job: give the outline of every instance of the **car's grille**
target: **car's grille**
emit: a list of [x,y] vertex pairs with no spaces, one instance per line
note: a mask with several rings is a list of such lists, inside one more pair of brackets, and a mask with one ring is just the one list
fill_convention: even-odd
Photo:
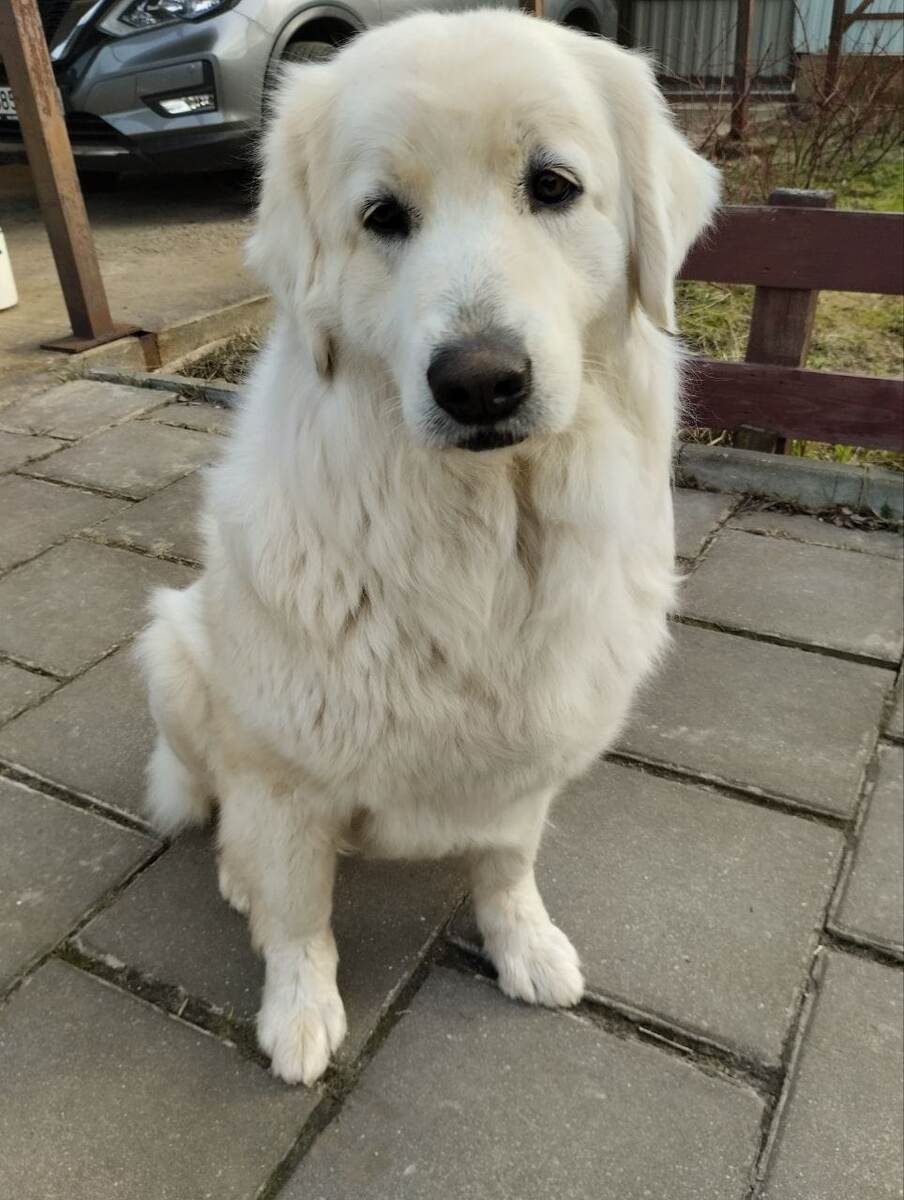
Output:
[[92,114],[80,113],[67,113],[66,118],[66,125],[70,138],[73,142],[81,140],[94,142],[101,141],[108,141],[115,142],[120,140],[118,135],[114,128],[101,118]]
[[[80,113],[67,113],[64,118],[71,142],[75,145],[82,143],[120,143],[122,139],[113,127],[101,118],[92,114]],[[21,139],[20,127],[16,121],[0,119],[0,132],[7,140],[11,134],[17,141]]]
[[53,39],[63,20],[73,0],[37,0],[39,12],[46,40],[48,45],[52,44]]

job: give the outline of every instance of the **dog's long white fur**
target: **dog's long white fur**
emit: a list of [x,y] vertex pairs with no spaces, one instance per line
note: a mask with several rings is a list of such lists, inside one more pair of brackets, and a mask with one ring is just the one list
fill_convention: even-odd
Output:
[[[342,849],[396,858],[464,854],[471,866],[476,917],[506,993],[541,1005],[574,1005],[583,989],[577,953],[545,913],[532,868],[549,804],[616,737],[635,689],[662,652],[674,589],[670,458],[677,402],[679,358],[671,336],[673,274],[716,203],[717,177],[672,127],[645,61],[605,42],[511,13],[487,11],[455,16],[418,15],[361,37],[328,65],[301,69],[284,83],[265,150],[264,185],[251,258],[277,294],[279,318],[251,379],[225,459],[213,470],[205,506],[206,571],[187,592],[160,591],[140,648],[160,737],[149,770],[149,811],[167,832],[207,819],[214,796],[219,807],[220,890],[248,919],[267,966],[258,1037],[277,1074],[289,1082],[316,1080],[346,1033],[330,917],[335,857]],[[518,446],[480,454],[440,444],[425,374],[430,354],[443,339],[491,320],[521,335],[533,360],[535,401],[531,435]],[[517,196],[526,157],[539,148],[566,159],[585,189],[568,213],[535,214]],[[359,226],[362,195],[390,184],[405,191],[419,222],[406,244],[385,248]]]

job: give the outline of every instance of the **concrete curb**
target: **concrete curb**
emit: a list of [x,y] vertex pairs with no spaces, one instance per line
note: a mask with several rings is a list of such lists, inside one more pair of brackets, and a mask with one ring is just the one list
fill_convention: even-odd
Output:
[[732,448],[685,443],[679,449],[675,465],[676,481],[682,485],[717,491],[736,492],[784,502],[804,510],[817,511],[842,507],[898,522],[904,520],[904,473],[873,465],[856,466]]
[[100,381],[174,392],[187,399],[203,401],[232,408],[236,407],[241,390],[239,386],[222,379],[205,380],[173,373],[119,370],[101,367],[89,370],[86,377]]
[[160,331],[155,334],[159,363],[163,365],[194,353],[211,343],[226,339],[246,330],[265,326],[271,321],[273,314],[273,301],[269,295],[259,295]]

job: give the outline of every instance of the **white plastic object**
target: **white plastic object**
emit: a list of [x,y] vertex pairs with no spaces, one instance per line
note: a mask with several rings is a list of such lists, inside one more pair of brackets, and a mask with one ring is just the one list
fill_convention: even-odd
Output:
[[18,303],[18,296],[9,255],[2,229],[0,229],[0,311],[14,306]]

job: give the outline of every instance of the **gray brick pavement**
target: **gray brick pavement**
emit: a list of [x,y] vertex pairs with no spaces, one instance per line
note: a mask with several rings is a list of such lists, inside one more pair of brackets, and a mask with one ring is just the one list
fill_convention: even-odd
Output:
[[87,531],[87,536],[108,544],[140,550],[155,556],[174,558],[196,562],[201,558],[201,542],[197,520],[203,480],[198,472],[194,472],[137,503],[116,513]]
[[904,1093],[902,1029],[904,991],[901,971],[849,956],[831,953],[790,1089],[786,1109],[778,1127],[777,1146],[762,1200],[900,1200],[904,1178],[904,1143],[901,1136],[902,1097]]
[[[681,491],[676,496],[678,546],[691,595],[706,597],[706,622],[742,625],[743,635],[677,624],[671,658],[642,696],[622,743],[632,762],[600,765],[560,803],[538,867],[548,905],[583,953],[589,993],[575,1014],[536,1012],[505,1000],[441,928],[454,916],[463,881],[458,865],[343,864],[336,921],[351,1036],[325,1090],[288,1089],[270,1079],[248,1036],[261,974],[243,923],[217,899],[209,834],[190,835],[144,866],[161,844],[141,830],[140,797],[151,728],[129,649],[152,585],[187,583],[200,552],[195,530],[199,466],[220,448],[230,415],[149,392],[90,383],[6,411],[6,420],[54,434],[0,433],[0,470],[17,515],[0,529],[0,664],[0,777],[0,872],[5,985],[0,981],[0,1195],[35,1200],[299,1197],[506,1197],[806,1200],[901,1197],[902,1169],[891,1135],[900,1104],[900,854],[900,709],[891,711],[900,632],[892,616],[900,575],[900,537],[887,531],[850,530],[800,514],[754,513],[743,497]],[[842,660],[838,654],[881,656],[885,667]]]
[[834,928],[861,941],[896,951],[904,960],[904,880],[901,875],[904,858],[904,747],[885,745],[880,750],[878,779],[868,805],[866,819],[853,860],[851,873],[838,911],[832,923]]
[[234,414],[226,408],[209,403],[180,403],[170,404],[152,414],[150,419],[177,427],[224,435],[231,433],[234,422]]
[[28,711],[0,729],[0,758],[66,789],[124,813],[140,816],[144,782],[144,769],[153,744],[153,726],[131,645],[127,645],[60,689],[45,703]]
[[101,818],[0,777],[0,843],[4,848],[4,869],[0,876],[0,991],[30,962],[51,948],[87,910],[156,848],[156,843],[138,833],[113,825]]
[[[578,947],[590,992],[639,1007],[724,1046],[739,1055],[771,1066],[777,1065],[803,989],[825,909],[831,895],[843,843],[841,833],[800,818],[770,811],[707,791],[612,764],[602,764],[573,786],[558,803],[541,852],[538,879],[550,913]],[[456,928],[474,938],[464,916]]]
[[126,639],[145,623],[150,588],[158,585],[185,586],[193,576],[189,568],[82,541],[70,541],[0,577],[0,653],[59,676],[70,676],[79,673]]
[[486,984],[439,969],[432,974],[364,1074],[337,1120],[326,1130],[285,1188],[284,1200],[346,1200],[350,1197],[391,1200],[406,1196],[466,1200],[485,1196],[500,1200],[561,1200],[565,1197],[599,1200],[640,1200],[650,1196],[681,1200],[742,1200],[757,1142],[762,1102],[748,1087],[696,1071],[692,1066],[636,1040],[624,1040],[587,1021],[510,1004]]
[[620,744],[624,751],[758,792],[767,792],[815,810],[849,816],[855,811],[861,780],[874,744],[883,704],[893,681],[888,670],[691,626],[675,626],[673,650],[663,668],[643,690]]
[[67,444],[56,439],[32,437],[25,435],[0,431],[0,472],[10,471],[33,460],[45,457]]
[[223,444],[213,435],[177,429],[155,422],[136,421],[100,432],[24,469],[31,475],[110,493],[130,499],[140,500],[214,458]]
[[720,625],[787,639],[799,644],[826,647],[893,663],[900,659],[902,648],[901,614],[904,609],[904,575],[900,562],[873,555],[855,555],[839,549],[753,535],[743,531],[727,530],[720,532],[704,560],[687,583],[680,601],[683,614]]
[[10,719],[54,690],[57,685],[55,680],[35,673],[9,663],[0,662],[0,723]]
[[0,1077],[5,1081],[0,1096],[0,1195],[18,1200],[217,1200],[252,1200],[259,1184],[278,1165],[318,1100],[316,1093],[282,1087],[233,1048],[64,963],[53,960],[21,987],[0,1015]]
[[31,558],[82,529],[128,507],[128,501],[117,500],[35,479],[12,475],[0,480],[0,510],[5,515],[0,529],[0,572]]
[[56,438],[76,440],[161,406],[174,398],[172,393],[109,383],[101,387],[89,380],[79,380],[63,384],[47,392],[33,395],[5,407],[0,413],[0,429],[23,434],[51,435]]
[[[121,961],[241,1021],[250,1022],[257,1012],[263,973],[261,959],[251,951],[247,923],[219,898],[210,836],[194,832],[185,836],[80,933],[79,947],[89,955]],[[344,860],[340,863],[333,922],[340,953],[340,983],[349,1023],[349,1036],[341,1054],[346,1060],[355,1058],[368,1040],[388,1003],[407,979],[464,889],[461,873],[453,863],[381,863]]]
[[739,497],[687,489],[676,489],[674,501],[676,554],[679,559],[692,560],[698,555],[705,541],[731,513],[739,502]]
[[904,555],[904,536],[899,532],[853,528],[804,514],[759,509],[745,512],[731,518],[727,523],[728,528],[739,529],[810,544],[847,549],[900,560]]

